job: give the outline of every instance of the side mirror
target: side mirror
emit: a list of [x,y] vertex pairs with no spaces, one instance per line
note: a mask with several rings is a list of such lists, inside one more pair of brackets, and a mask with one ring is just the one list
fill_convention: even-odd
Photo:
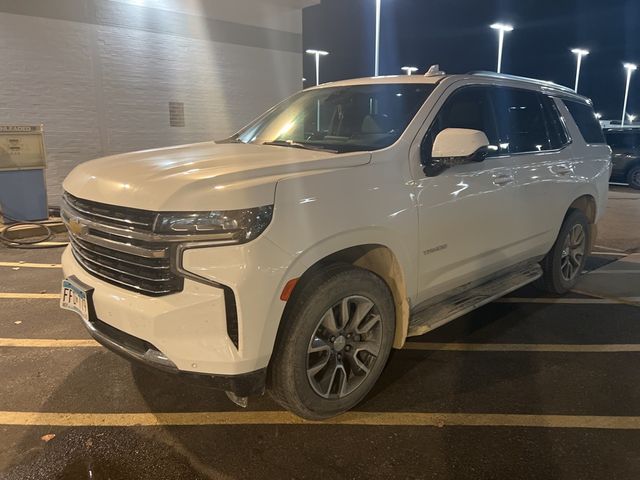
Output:
[[452,128],[447,128],[438,134],[434,142],[430,158],[424,164],[424,171],[427,176],[435,176],[451,166],[459,165],[472,162],[479,162],[484,160],[492,149],[485,133],[479,130]]

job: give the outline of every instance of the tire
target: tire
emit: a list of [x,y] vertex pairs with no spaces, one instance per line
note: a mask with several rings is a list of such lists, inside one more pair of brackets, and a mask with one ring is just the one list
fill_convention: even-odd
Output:
[[582,211],[573,209],[568,212],[554,246],[541,263],[543,274],[537,283],[538,287],[547,292],[555,294],[564,294],[573,288],[576,284],[584,267],[589,251],[591,233],[588,219]]
[[[357,405],[369,392],[379,377],[388,359],[392,347],[395,330],[395,308],[391,292],[384,281],[370,271],[344,264],[338,264],[320,270],[296,288],[287,306],[270,365],[268,387],[272,396],[280,405],[301,417],[312,420],[321,420],[343,413]],[[342,326],[343,306],[347,307],[349,322]]]
[[631,168],[627,174],[627,182],[629,186],[635,189],[640,189],[640,165],[636,165]]

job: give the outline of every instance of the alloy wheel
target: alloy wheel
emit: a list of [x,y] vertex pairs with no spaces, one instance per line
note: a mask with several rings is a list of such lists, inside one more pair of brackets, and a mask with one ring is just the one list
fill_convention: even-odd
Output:
[[584,229],[582,225],[576,223],[571,229],[567,235],[564,242],[560,262],[560,266],[562,278],[567,282],[571,282],[579,274],[582,267],[584,257],[586,249],[586,237]]
[[368,376],[380,352],[382,345],[382,318],[376,305],[369,298],[354,295],[346,297],[327,310],[321,318],[309,343],[307,354],[307,377],[314,392],[325,399],[338,399],[346,397],[358,388]]

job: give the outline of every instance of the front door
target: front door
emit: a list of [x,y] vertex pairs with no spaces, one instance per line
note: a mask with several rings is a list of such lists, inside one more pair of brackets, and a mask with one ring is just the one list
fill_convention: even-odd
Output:
[[[512,220],[517,214],[514,200],[518,193],[510,156],[498,150],[495,156],[491,156],[482,162],[469,163],[449,168],[438,176],[421,178],[417,183],[417,200],[419,219],[419,290],[417,303],[491,274],[510,265],[512,252],[519,242],[520,234],[512,229]],[[484,131],[492,145],[498,146],[498,132],[490,94],[491,87],[475,85],[459,88],[448,97],[428,131],[422,143],[422,155],[429,155],[436,135],[446,128],[463,128]]]

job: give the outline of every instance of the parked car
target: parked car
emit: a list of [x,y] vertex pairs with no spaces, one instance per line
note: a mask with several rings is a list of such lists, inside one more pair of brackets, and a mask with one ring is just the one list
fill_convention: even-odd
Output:
[[625,127],[621,128],[615,128],[605,129],[605,135],[607,142],[612,149],[613,153],[612,157],[613,167],[611,180],[615,182],[628,183],[633,189],[640,189],[640,128],[634,127]]
[[123,356],[224,389],[235,403],[245,404],[248,396],[268,391],[284,407],[307,419],[324,419],[352,409],[366,396],[382,372],[392,348],[402,348],[408,337],[420,335],[533,281],[550,293],[563,294],[573,287],[580,276],[607,198],[611,154],[589,100],[568,89],[545,82],[489,73],[446,75],[437,72],[431,75],[355,79],[326,84],[294,94],[228,139],[106,157],[77,166],[66,179],[62,215],[71,237],[62,259],[64,273],[61,306],[79,312],[92,337]]

